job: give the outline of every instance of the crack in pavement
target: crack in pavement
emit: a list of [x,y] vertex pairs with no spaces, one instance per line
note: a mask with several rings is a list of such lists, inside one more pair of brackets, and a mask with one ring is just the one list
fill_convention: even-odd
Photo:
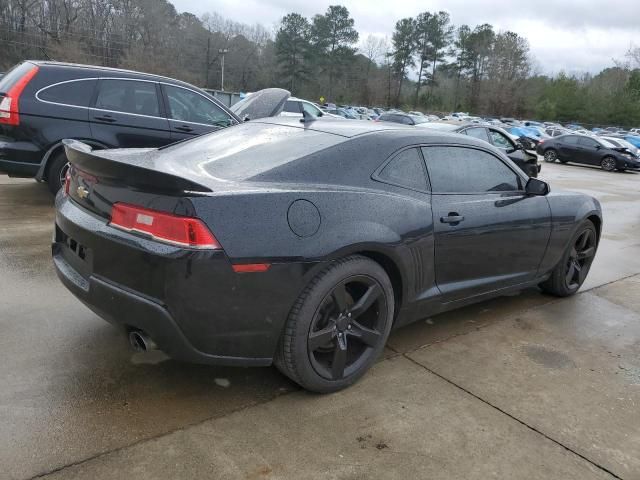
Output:
[[[622,480],[622,478],[603,466],[595,462],[533,426],[520,419],[476,394],[408,356],[410,354],[450,340],[476,332],[490,325],[513,320],[513,316],[496,321],[477,326],[467,332],[455,334],[432,343],[423,345],[403,352],[386,344],[386,347],[394,353],[381,361],[387,361],[401,356],[430,373],[445,381],[460,390],[519,423],[527,428],[582,459],[598,469],[617,479]],[[246,410],[275,401],[279,398],[300,391],[295,387],[291,391],[280,393],[267,400],[250,403],[240,408],[201,420],[183,425],[183,426],[112,449],[63,465],[27,478],[27,480],[41,479],[53,474],[132,447],[164,437],[202,424],[209,421],[223,418],[232,414]],[[639,272],[579,292],[578,295],[593,291],[614,283],[638,276]],[[558,298],[522,310],[518,315],[556,303],[564,299]]]
[[582,459],[598,469],[608,474],[616,479],[623,480],[623,479],[605,467],[593,461],[584,455],[576,451],[570,447],[555,439],[542,431],[520,419],[469,390],[431,369],[413,359],[406,354],[402,354],[403,357],[430,373],[434,375],[467,394],[478,400],[502,414],[519,423],[527,428]]

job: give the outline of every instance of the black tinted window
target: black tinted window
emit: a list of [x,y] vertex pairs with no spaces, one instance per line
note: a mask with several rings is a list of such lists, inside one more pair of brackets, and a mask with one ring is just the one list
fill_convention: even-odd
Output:
[[480,139],[486,142],[490,142],[485,128],[470,128],[466,130],[465,129],[465,133],[470,136]]
[[419,190],[424,190],[428,187],[422,158],[417,148],[411,148],[401,152],[392,159],[383,169],[377,177],[381,180],[396,185]]
[[579,145],[591,148],[596,148],[597,145],[600,145],[596,141],[590,138],[582,137],[581,136],[578,140]]
[[496,157],[486,152],[469,148],[457,147],[424,147],[423,152],[427,162],[432,191],[436,193],[466,193],[516,191],[522,189],[520,178],[508,167]]
[[169,118],[176,120],[225,127],[233,124],[231,117],[221,108],[211,100],[200,94],[191,90],[174,86],[164,85],[168,100],[169,106]]
[[88,107],[94,91],[96,80],[77,80],[74,81],[51,86],[43,90],[38,94],[38,98],[44,101],[52,102],[69,105]]
[[152,82],[148,82],[127,80],[100,80],[98,96],[96,100],[96,108],[120,112],[152,116],[159,116],[159,106],[156,88],[156,84]]

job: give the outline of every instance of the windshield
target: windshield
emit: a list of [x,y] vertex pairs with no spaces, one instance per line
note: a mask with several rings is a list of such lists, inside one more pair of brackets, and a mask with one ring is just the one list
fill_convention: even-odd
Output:
[[609,141],[603,139],[599,139],[599,141],[601,144],[603,146],[607,148],[616,148],[616,145],[615,145]]

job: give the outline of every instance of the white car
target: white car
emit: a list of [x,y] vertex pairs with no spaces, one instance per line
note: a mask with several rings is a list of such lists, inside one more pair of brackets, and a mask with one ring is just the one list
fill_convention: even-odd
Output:
[[343,118],[339,116],[331,114],[327,112],[323,112],[317,105],[310,101],[294,97],[290,97],[286,102],[283,110],[280,116],[297,117],[303,117],[303,110],[315,117],[320,117]]

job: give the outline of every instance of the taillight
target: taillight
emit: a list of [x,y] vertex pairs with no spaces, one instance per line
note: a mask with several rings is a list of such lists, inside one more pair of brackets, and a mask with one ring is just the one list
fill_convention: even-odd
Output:
[[221,249],[220,244],[202,221],[196,218],[180,216],[157,211],[123,203],[115,203],[112,208],[110,225],[129,232],[136,232],[149,235],[156,240],[172,244],[191,248],[208,249]]
[[0,124],[4,124],[17,126],[20,122],[19,109],[19,105],[20,97],[24,89],[31,79],[37,74],[39,67],[33,66],[30,70],[21,77],[8,91],[0,101]]

